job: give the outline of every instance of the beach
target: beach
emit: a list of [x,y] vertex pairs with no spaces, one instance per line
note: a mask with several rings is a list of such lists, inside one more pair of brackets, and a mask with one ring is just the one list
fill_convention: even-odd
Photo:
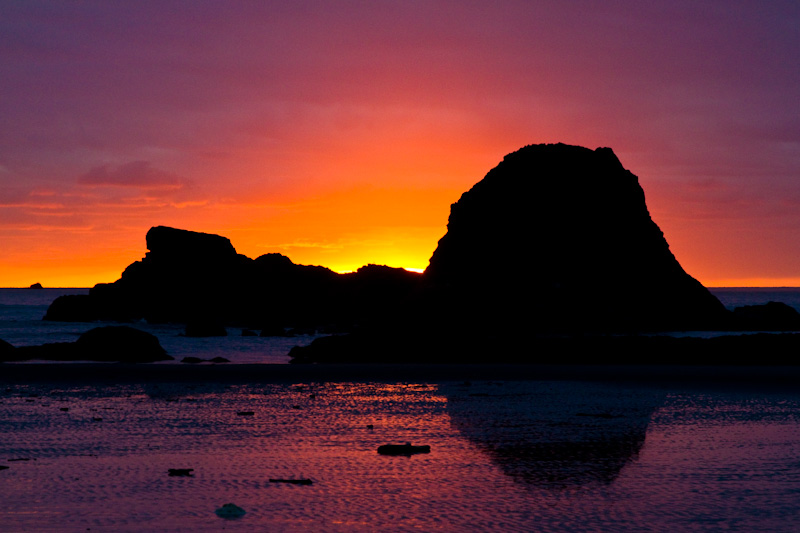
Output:
[[[486,531],[707,530],[708,526],[745,531],[790,531],[800,514],[796,485],[800,472],[795,453],[800,449],[800,398],[794,369],[757,367],[643,367],[339,365],[224,365],[4,364],[0,376],[0,466],[1,523],[6,531],[256,531]],[[404,457],[380,456],[379,445],[408,443],[431,446],[430,453]],[[246,511],[240,518],[222,518],[214,512],[230,502]],[[170,469],[192,469],[187,475],[170,475]]]

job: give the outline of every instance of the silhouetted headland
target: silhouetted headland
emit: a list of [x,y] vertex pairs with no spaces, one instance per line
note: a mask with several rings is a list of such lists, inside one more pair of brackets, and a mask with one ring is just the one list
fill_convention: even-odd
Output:
[[[709,355],[709,347],[725,345],[727,341],[685,340],[648,334],[682,330],[799,330],[800,314],[787,306],[772,303],[729,312],[702,284],[685,272],[671,252],[661,230],[650,217],[638,178],[623,166],[610,148],[591,149],[561,144],[530,145],[510,154],[452,205],[447,228],[422,275],[387,266],[368,265],[351,274],[338,274],[324,267],[294,264],[288,257],[273,253],[251,259],[237,253],[226,237],[159,226],[147,231],[147,256],[127,267],[117,282],[97,285],[87,294],[58,297],[47,311],[46,320],[83,321],[101,320],[187,323],[187,333],[222,334],[225,327],[236,326],[260,330],[262,335],[283,335],[300,332],[348,333],[324,338],[292,351],[293,362],[473,362],[483,360],[525,362],[642,362],[670,362],[702,355],[702,362],[715,363],[730,354]],[[793,347],[798,341],[788,334],[780,342]],[[730,345],[748,345],[764,340],[758,337]]]

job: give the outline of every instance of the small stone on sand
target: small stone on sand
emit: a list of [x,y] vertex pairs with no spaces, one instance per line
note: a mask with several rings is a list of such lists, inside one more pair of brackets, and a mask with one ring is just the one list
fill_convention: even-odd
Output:
[[192,470],[194,469],[188,468],[186,469],[168,469],[169,476],[176,477],[193,477]]
[[219,517],[227,519],[237,519],[242,517],[246,512],[245,510],[232,503],[228,503],[219,508],[215,512]]
[[269,479],[269,482],[274,483],[284,483],[298,485],[312,485],[313,481],[309,479]]

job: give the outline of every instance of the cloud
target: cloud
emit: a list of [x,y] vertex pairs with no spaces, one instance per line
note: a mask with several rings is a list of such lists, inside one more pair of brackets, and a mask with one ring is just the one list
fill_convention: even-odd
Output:
[[107,165],[95,167],[78,178],[78,184],[93,186],[110,186],[139,188],[151,190],[156,189],[166,189],[170,190],[183,189],[191,182],[171,173],[154,168],[149,161],[134,161],[114,167]]
[[111,165],[96,166],[78,178],[78,184],[93,190],[95,207],[108,208],[115,206],[128,209],[145,208],[155,209],[197,207],[206,205],[210,202],[199,185],[193,180],[155,168],[150,162],[141,160],[115,166]]

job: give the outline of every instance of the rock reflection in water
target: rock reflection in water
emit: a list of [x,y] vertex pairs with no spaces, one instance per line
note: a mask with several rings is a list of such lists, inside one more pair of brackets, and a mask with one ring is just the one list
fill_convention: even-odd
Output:
[[649,390],[597,384],[558,382],[541,383],[538,388],[510,382],[441,387],[448,397],[447,409],[453,426],[493,460],[505,474],[522,483],[554,490],[563,490],[591,484],[610,484],[617,478],[624,467],[636,459],[645,442],[647,428],[652,414],[662,404],[663,394]]

